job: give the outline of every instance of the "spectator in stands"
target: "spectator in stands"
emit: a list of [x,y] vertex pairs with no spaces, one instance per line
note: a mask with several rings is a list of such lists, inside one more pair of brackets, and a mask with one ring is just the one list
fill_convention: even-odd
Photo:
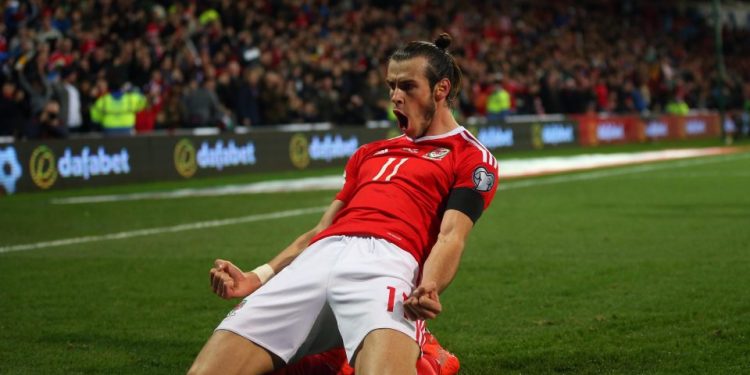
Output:
[[64,67],[60,73],[60,80],[52,85],[53,98],[59,103],[60,111],[59,115],[64,127],[70,132],[76,132],[80,131],[83,121],[81,110],[81,96],[77,86],[77,71],[71,67]]
[[540,88],[540,96],[545,113],[550,114],[559,113],[563,113],[563,107],[561,102],[560,93],[561,90],[560,77],[559,73],[553,69],[545,74],[541,79]]
[[159,72],[155,71],[153,75],[155,76],[147,86],[148,91],[147,95],[150,104],[136,114],[135,130],[137,134],[146,133],[153,131],[156,126],[159,114],[163,108],[164,100],[162,94],[162,87],[159,81]]
[[226,64],[226,67],[218,76],[216,88],[216,93],[222,105],[229,113],[236,114],[239,112],[239,106],[238,104],[240,87],[242,83],[241,70],[240,64],[235,61],[231,61]]
[[325,76],[321,81],[318,96],[316,99],[315,103],[322,121],[327,122],[333,122],[337,120],[340,115],[340,104],[341,96],[339,91],[334,86],[334,81],[332,76]]
[[[166,116],[156,113],[173,127],[194,126],[174,115],[179,106],[171,99],[174,92],[185,92],[181,78],[201,74],[217,82],[216,93],[220,102],[241,124],[264,125],[315,118],[336,123],[348,119],[339,112],[360,99],[365,102],[365,119],[387,119],[387,95],[367,81],[380,61],[394,49],[398,40],[432,37],[439,27],[447,29],[463,41],[455,54],[468,79],[457,106],[464,115],[484,115],[491,92],[492,72],[503,71],[513,107],[517,113],[576,113],[596,111],[630,113],[665,110],[670,92],[678,86],[689,108],[714,109],[719,107],[714,71],[713,32],[705,16],[691,2],[680,8],[672,2],[629,2],[629,12],[617,12],[620,0],[589,1],[585,7],[573,0],[558,0],[545,7],[532,0],[503,3],[444,1],[438,6],[388,2],[315,2],[299,6],[292,2],[206,0],[181,2],[24,0],[6,1],[0,31],[0,75],[22,89],[32,112],[23,114],[28,121],[40,113],[49,97],[45,87],[51,73],[70,66],[77,70],[84,130],[88,128],[88,113],[97,97],[90,90],[96,81],[113,73],[145,93],[153,72],[159,70],[165,82],[161,89]],[[739,110],[743,105],[741,88],[747,81],[750,30],[737,27],[723,30],[725,57],[729,80],[725,104],[728,109]],[[257,78],[247,87],[248,71],[258,70]],[[415,19],[428,27],[416,27]],[[65,113],[65,101],[58,98]]]
[[238,122],[245,126],[256,126],[261,124],[261,117],[259,104],[260,100],[260,80],[262,73],[262,68],[254,68],[246,70],[243,81],[241,83],[237,95]]
[[367,121],[366,114],[367,116],[367,109],[362,98],[359,95],[355,94],[351,96],[350,95],[348,103],[344,103],[341,115],[337,122],[342,125],[364,125]]
[[51,41],[55,41],[63,37],[62,33],[56,28],[54,27],[53,22],[51,15],[47,13],[43,16],[41,32],[37,36],[38,40],[43,43]]
[[665,109],[666,113],[673,115],[683,116],[688,114],[690,109],[688,105],[684,100],[680,93],[674,93],[672,96]]
[[51,99],[52,93],[51,87],[48,81],[44,66],[48,55],[48,47],[42,43],[36,51],[33,50],[21,57],[32,56],[36,53],[35,57],[26,59],[21,59],[16,65],[17,76],[20,84],[29,99],[32,118],[38,116],[43,110],[47,102]]
[[161,111],[157,114],[157,120],[160,127],[172,130],[185,125],[182,116],[185,111],[183,108],[182,99],[182,85],[176,85],[171,88],[169,94],[164,95],[164,104]]
[[91,114],[91,109],[97,100],[108,92],[108,85],[106,81],[103,77],[94,77],[90,79],[82,79],[80,82],[80,89],[82,104],[82,114],[83,120],[82,131],[101,131],[101,125],[92,121]]
[[156,70],[148,49],[143,44],[135,50],[136,57],[135,61],[131,63],[131,68],[128,75],[132,84],[136,87],[143,88],[149,83],[152,76],[152,72]]
[[68,135],[68,130],[60,116],[60,106],[58,102],[54,100],[50,100],[46,102],[44,107],[37,117],[33,118],[27,129],[27,137],[31,139],[62,138],[66,138]]
[[122,136],[134,134],[136,118],[136,114],[148,106],[147,98],[139,92],[134,90],[128,90],[129,84],[122,82],[119,75],[114,74],[110,78],[109,87],[113,88],[110,92],[98,98],[91,108],[91,120],[101,126],[104,135],[111,136]]
[[[522,84],[517,97],[517,108],[516,112],[519,114],[539,114],[543,113],[542,103],[539,94],[539,84],[532,78],[524,77],[525,80]],[[466,112],[465,108],[463,112]]]
[[504,75],[501,73],[496,73],[493,78],[492,92],[487,99],[486,112],[488,121],[495,122],[499,122],[504,121],[507,116],[511,113],[511,96],[504,86]]
[[28,109],[25,103],[25,93],[17,88],[13,81],[8,80],[2,83],[2,92],[0,96],[0,123],[0,136],[21,136],[25,128],[28,121],[26,118]]
[[259,98],[261,113],[261,120],[263,124],[281,124],[286,122],[288,117],[287,99],[283,79],[278,73],[272,71],[266,72],[263,78]]
[[186,92],[182,95],[182,110],[184,111],[182,117],[186,123],[185,125],[191,127],[213,127],[219,124],[223,111],[218,98],[213,88],[214,83],[212,79],[206,79],[202,82],[199,82],[200,77],[194,76],[190,82]]
[[367,120],[381,121],[387,119],[390,103],[388,99],[389,95],[387,87],[376,70],[370,70],[367,75],[365,87],[362,93],[362,99],[366,106],[365,110]]

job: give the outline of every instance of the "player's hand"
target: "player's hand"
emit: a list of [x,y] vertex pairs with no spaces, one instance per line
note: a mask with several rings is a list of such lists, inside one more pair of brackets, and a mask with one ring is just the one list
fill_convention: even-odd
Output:
[[422,320],[433,319],[442,312],[442,306],[439,300],[439,296],[437,292],[437,285],[433,282],[429,282],[418,286],[404,302],[404,310],[407,318],[411,320]]
[[229,299],[239,297],[244,297],[250,294],[256,290],[261,286],[260,279],[253,272],[243,273],[242,270],[230,262],[222,259],[217,259],[210,271],[210,279],[213,292],[222,298]]

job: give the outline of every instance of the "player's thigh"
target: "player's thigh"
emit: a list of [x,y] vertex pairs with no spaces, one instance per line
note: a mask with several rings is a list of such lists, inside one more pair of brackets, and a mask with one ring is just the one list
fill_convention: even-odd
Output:
[[279,358],[260,346],[232,332],[219,330],[215,331],[199,353],[189,371],[189,375],[226,374],[263,374],[283,366],[284,362]]
[[355,373],[359,375],[376,374],[416,374],[416,362],[420,353],[419,348],[413,338],[408,336],[402,332],[391,329],[378,329],[368,333],[356,355],[355,364]]
[[353,360],[357,349],[370,332],[380,329],[389,329],[400,332],[413,341],[420,342],[423,325],[407,320],[404,314],[403,302],[412,291],[418,270],[418,264],[410,254],[383,240],[353,238],[347,251],[336,266],[330,288],[329,301],[334,312],[349,360]]
[[[233,332],[268,350],[287,362],[297,359],[309,350],[319,348],[310,346],[320,341],[317,336],[328,333],[337,340],[338,334],[332,312],[326,309],[326,287],[329,279],[331,258],[335,259],[337,253],[344,250],[344,246],[337,246],[335,239],[324,239],[313,245],[262,287],[248,296],[234,309],[227,316],[217,327],[217,331],[223,330]],[[333,320],[334,332],[321,332],[319,327],[329,327],[328,320]]]

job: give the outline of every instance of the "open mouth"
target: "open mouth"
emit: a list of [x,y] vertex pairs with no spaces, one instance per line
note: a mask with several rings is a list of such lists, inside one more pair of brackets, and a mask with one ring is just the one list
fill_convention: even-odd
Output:
[[400,110],[394,109],[393,112],[397,119],[398,124],[399,128],[403,131],[405,131],[408,129],[409,121],[407,116],[402,112]]

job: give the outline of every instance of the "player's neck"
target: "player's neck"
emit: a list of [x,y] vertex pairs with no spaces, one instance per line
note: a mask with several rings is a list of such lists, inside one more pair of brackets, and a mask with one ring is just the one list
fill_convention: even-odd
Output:
[[459,125],[455,119],[449,107],[440,107],[435,113],[435,115],[432,120],[432,122],[428,130],[423,136],[435,136],[447,133],[457,128]]

